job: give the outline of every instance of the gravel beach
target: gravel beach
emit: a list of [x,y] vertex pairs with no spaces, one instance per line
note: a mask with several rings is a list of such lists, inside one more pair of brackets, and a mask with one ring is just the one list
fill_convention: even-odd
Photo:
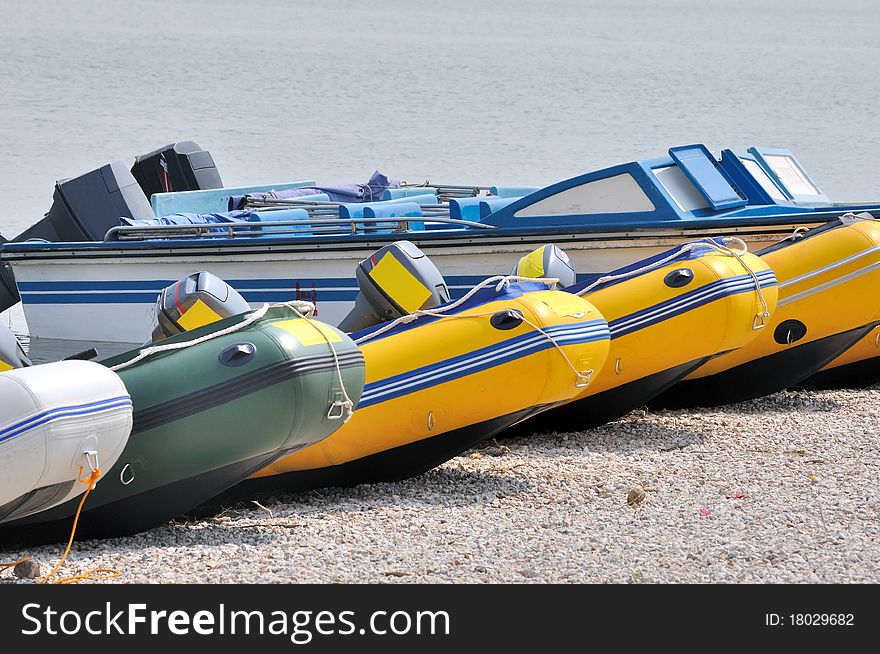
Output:
[[[62,574],[68,575],[99,567],[116,568],[124,574],[112,583],[137,582],[369,582],[640,583],[673,582],[880,582],[880,431],[878,427],[880,387],[857,391],[789,391],[747,403],[709,410],[639,412],[592,431],[502,439],[471,451],[418,478],[401,482],[278,496],[235,507],[204,521],[171,524],[133,538],[77,542]],[[0,561],[13,561],[27,553],[48,571],[62,552],[61,545],[20,551],[0,550]],[[8,570],[0,578],[5,583],[33,583],[16,580]]]

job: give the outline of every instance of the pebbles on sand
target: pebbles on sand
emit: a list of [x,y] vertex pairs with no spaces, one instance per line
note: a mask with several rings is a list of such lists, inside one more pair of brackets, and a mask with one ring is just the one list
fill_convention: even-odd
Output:
[[[499,441],[460,457],[414,480],[278,496],[231,508],[205,521],[172,524],[128,539],[77,542],[62,574],[73,574],[101,566],[122,570],[121,582],[621,582],[880,582],[880,429],[880,389],[860,391],[786,392],[756,401],[712,410],[638,412],[598,429],[577,433],[536,435]],[[61,553],[62,545],[19,551],[0,550],[0,561],[14,561],[25,554],[50,566]],[[13,576],[4,574],[1,581],[15,583]]]

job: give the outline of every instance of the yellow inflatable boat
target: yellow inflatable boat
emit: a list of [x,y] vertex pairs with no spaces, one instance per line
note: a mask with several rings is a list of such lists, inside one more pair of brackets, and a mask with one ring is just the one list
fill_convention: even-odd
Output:
[[798,232],[792,237],[757,253],[775,272],[779,281],[778,308],[759,337],[738,350],[712,360],[687,377],[684,381],[657,398],[656,405],[670,408],[714,405],[751,399],[782,390],[802,381],[861,341],[857,349],[844,355],[841,361],[854,364],[876,355],[870,335],[880,319],[880,224],[867,214],[849,215],[807,232]]
[[[776,307],[777,295],[776,278],[767,263],[747,252],[742,244],[719,239],[691,243],[601,276],[567,287],[566,291],[588,299],[608,320],[612,340],[608,362],[595,377],[589,388],[589,394],[582,394],[569,403],[540,414],[517,431],[529,428],[567,430],[587,428],[613,420],[646,403],[682,378],[721,353],[742,347],[766,331],[765,323]],[[542,266],[532,265],[533,274],[544,274]],[[519,272],[527,272],[521,261]]]
[[280,460],[260,472],[240,489],[244,493],[270,488],[300,489],[398,480],[424,472],[541,409],[589,391],[609,355],[608,323],[588,300],[533,282],[503,284],[497,289],[494,282],[461,305],[442,314],[422,315],[414,322],[387,323],[351,335],[361,346],[366,363],[366,384],[361,400],[350,421],[328,439]]

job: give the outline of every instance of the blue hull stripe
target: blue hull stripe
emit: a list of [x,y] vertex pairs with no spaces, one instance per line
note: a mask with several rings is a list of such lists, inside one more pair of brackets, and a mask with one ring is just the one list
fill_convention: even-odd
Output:
[[[715,281],[691,292],[609,322],[612,338],[617,338],[641,329],[645,328],[727,296],[755,291],[754,279],[747,275]],[[776,285],[776,279],[772,272],[765,271],[770,274],[757,274],[761,288]]]
[[[481,372],[553,347],[552,343],[541,333],[531,332],[511,339],[411,371],[397,375],[366,385],[358,407],[361,408],[403,396],[456,379]],[[588,322],[556,326],[545,329],[560,345],[592,342],[609,339],[609,330],[604,320],[593,320]]]
[[[161,290],[174,283],[177,280],[154,280],[150,281],[130,280],[111,281],[105,280],[79,281],[19,282],[18,287],[25,304],[34,305],[73,304],[154,304]],[[229,284],[238,290],[248,302],[255,303],[288,301],[298,292],[306,295],[315,293],[318,301],[331,302],[354,302],[358,292],[356,278],[324,278],[303,280],[281,279],[264,279],[228,280]],[[487,276],[447,276],[447,284],[454,299],[462,296],[468,290],[484,280]]]
[[52,422],[69,417],[77,417],[94,415],[115,409],[133,406],[130,397],[122,396],[93,403],[61,407],[41,412],[19,421],[0,430],[0,443],[21,435]]

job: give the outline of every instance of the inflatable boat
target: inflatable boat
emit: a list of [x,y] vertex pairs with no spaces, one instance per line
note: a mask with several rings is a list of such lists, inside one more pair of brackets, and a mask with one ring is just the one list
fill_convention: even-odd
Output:
[[[798,231],[793,236],[756,254],[775,271],[779,282],[779,297],[777,309],[756,339],[737,350],[708,362],[657,399],[655,405],[671,408],[715,405],[748,400],[782,390],[799,383],[860,342],[877,327],[880,316],[880,223],[867,214],[857,215],[851,214],[809,231]],[[874,353],[869,349],[853,352],[853,359]]]
[[[551,288],[553,281],[519,282],[500,277],[488,281],[457,302],[440,302],[449,297],[441,276],[423,254],[409,243],[387,246],[361,263],[357,273],[362,295],[343,324],[359,326],[367,322],[377,323],[350,334],[361,348],[366,362],[366,386],[352,420],[324,441],[277,460],[233,492],[243,495],[260,490],[282,488],[295,490],[397,480],[420,474],[538,411],[583,393],[603,368],[609,349],[609,327],[599,311],[587,300]],[[430,267],[430,274],[420,274],[415,266]]]
[[[611,347],[608,362],[594,378],[587,394],[576,397],[569,403],[540,414],[516,430],[543,429],[566,431],[596,426],[617,418],[645,404],[677,381],[720,354],[743,347],[766,330],[766,322],[776,309],[778,291],[774,274],[766,263],[737,244],[719,240],[695,242],[601,276],[566,287],[566,291],[589,300],[608,320],[611,336]],[[546,274],[546,265],[524,266],[525,258],[518,266],[518,272],[539,276]],[[558,259],[569,262],[563,253]]]
[[[321,440],[345,423],[347,409],[358,401],[364,383],[363,355],[345,334],[284,306],[266,307],[258,311],[220,320],[102,362],[106,375],[117,373],[133,404],[133,431],[117,462],[106,471],[87,501],[77,534],[84,538],[122,536],[152,528],[199,505],[283,455]],[[68,535],[77,504],[69,501],[54,508],[0,525],[0,544],[58,541]]]
[[8,366],[0,375],[0,465],[4,471],[0,491],[0,523],[31,515],[77,497],[86,491],[88,482],[82,481],[93,473],[111,468],[119,457],[128,440],[132,425],[132,400],[119,376],[101,365],[85,361],[66,361],[30,367],[17,365],[13,368],[0,351],[0,364]]
[[361,342],[367,368],[367,380],[363,397],[351,421],[328,439],[274,463],[258,474],[269,479],[248,481],[248,490],[271,487],[301,489],[398,480],[417,475],[451,458],[535,412],[583,392],[604,366],[609,346],[608,325],[591,303],[537,283],[513,283],[497,293],[493,288],[479,294],[443,318],[402,325],[371,338],[371,331],[352,335]]

